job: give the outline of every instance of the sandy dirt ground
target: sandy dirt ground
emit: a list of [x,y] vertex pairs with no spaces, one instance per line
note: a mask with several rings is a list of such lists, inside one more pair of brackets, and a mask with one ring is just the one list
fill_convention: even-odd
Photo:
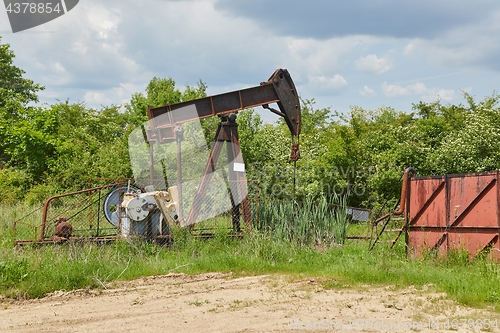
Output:
[[297,280],[288,276],[278,275],[235,277],[230,274],[211,273],[191,276],[182,274],[150,277],[133,281],[108,284],[101,290],[81,290],[69,292],[57,292],[42,299],[25,301],[0,299],[0,332],[138,332],[296,332],[300,331],[317,332],[353,332],[395,332],[400,331],[425,332],[448,331],[468,332],[481,330],[489,332],[500,332],[497,328],[487,328],[500,321],[499,314],[484,309],[480,310],[463,307],[447,299],[445,295],[412,288],[402,289],[363,286],[354,288],[326,289],[322,286],[331,281],[312,279]]

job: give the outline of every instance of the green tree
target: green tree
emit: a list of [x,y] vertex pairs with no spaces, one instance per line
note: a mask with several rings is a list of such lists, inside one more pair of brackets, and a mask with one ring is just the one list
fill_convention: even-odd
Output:
[[50,160],[47,177],[50,182],[55,183],[62,189],[74,189],[78,186],[84,186],[88,184],[87,180],[91,178],[108,177],[112,178],[131,177],[130,165],[127,148],[126,130],[128,126],[128,119],[126,115],[120,112],[118,106],[106,107],[100,110],[86,108],[83,103],[73,104],[65,102],[53,105],[45,112],[55,114],[57,119],[57,126],[52,133],[55,150],[54,158]]
[[131,98],[131,101],[125,105],[126,112],[130,118],[132,124],[138,126],[148,119],[147,116],[147,110],[148,106],[155,107],[161,106],[165,104],[172,104],[204,97],[206,96],[206,90],[207,86],[200,80],[195,88],[187,85],[183,91],[177,89],[175,81],[171,78],[160,78],[154,77],[149,83],[145,91],[146,94],[140,93],[134,93]]
[[25,72],[14,64],[15,53],[10,49],[10,44],[2,44],[0,36],[0,167],[9,163],[12,157],[13,145],[17,143],[13,139],[17,133],[12,133],[12,129],[16,127],[18,123],[30,118],[31,113],[35,112],[28,107],[29,103],[38,101],[37,93],[45,88],[42,85],[36,84],[31,80],[24,77]]
[[500,110],[498,103],[500,99],[499,95],[495,94],[476,104],[471,95],[466,95],[466,97],[469,107],[464,113],[463,119],[461,122],[461,126],[452,131],[448,131],[442,140],[441,145],[434,150],[430,155],[430,160],[433,161],[432,166],[437,173],[459,173],[491,171],[500,169]]
[[[0,37],[0,107],[4,112],[6,107],[10,107],[15,106],[17,101],[18,105],[24,107],[29,103],[38,101],[37,93],[45,88],[42,86],[34,83],[33,81],[23,77],[26,72],[12,64],[15,57],[14,53],[10,48],[10,44],[1,44],[1,35]],[[11,109],[14,113],[12,116],[16,116],[19,110]]]
[[37,93],[45,88],[24,77],[25,72],[14,64],[15,55],[8,44],[2,44],[0,36],[0,191],[4,194],[0,201],[9,202],[14,202],[23,196],[30,187],[35,177],[32,173],[39,174],[44,167],[41,156],[51,150],[50,142],[46,142],[46,138],[43,134],[43,127],[50,126],[41,115],[41,109],[30,107],[30,103],[36,103],[38,99]]
[[24,116],[8,122],[9,124],[4,133],[2,143],[4,149],[4,153],[8,158],[8,166],[22,169],[27,171],[31,178],[35,181],[40,181],[51,162],[55,158],[56,146],[55,136],[58,124],[57,114],[51,110],[47,110],[38,107],[34,107],[23,110]]

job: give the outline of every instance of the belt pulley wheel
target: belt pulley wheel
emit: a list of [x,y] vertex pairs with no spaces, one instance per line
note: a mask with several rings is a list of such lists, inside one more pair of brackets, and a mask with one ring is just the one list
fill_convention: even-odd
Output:
[[120,222],[119,209],[122,202],[123,202],[124,194],[127,193],[127,190],[131,191],[135,191],[139,190],[133,187],[121,186],[123,187],[118,187],[111,190],[106,196],[103,204],[103,208],[104,214],[107,220],[114,226],[119,227]]

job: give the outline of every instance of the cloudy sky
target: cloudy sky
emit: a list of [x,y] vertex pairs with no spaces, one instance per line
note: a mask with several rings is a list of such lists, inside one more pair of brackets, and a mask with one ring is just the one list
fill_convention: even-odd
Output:
[[302,98],[315,99],[317,108],[330,107],[332,111],[347,112],[352,104],[371,110],[386,105],[410,113],[413,103],[440,100],[445,103],[463,103],[463,90],[481,100],[500,88],[500,0],[360,0],[340,1],[318,0],[134,0],[80,0],[79,4],[67,14],[41,26],[13,34],[4,7],[0,8],[0,33],[3,43],[9,43],[16,55],[15,64],[25,70],[28,77],[47,88],[41,95],[41,102],[54,104],[57,100],[84,101],[89,107],[126,103],[134,92],[142,92],[152,77],[172,77],[179,86],[194,85],[201,79],[208,85],[208,94],[215,94],[257,85],[268,78],[278,68],[288,69]]

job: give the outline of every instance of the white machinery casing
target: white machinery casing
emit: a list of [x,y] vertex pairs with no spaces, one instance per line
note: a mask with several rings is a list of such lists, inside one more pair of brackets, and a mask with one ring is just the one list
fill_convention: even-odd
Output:
[[127,236],[132,233],[141,235],[145,233],[146,228],[145,224],[149,216],[150,218],[151,228],[154,236],[163,235],[170,225],[176,224],[179,218],[178,211],[178,194],[176,186],[172,186],[166,191],[134,192],[129,192],[125,193],[121,205],[122,212],[121,225],[121,229],[122,235]]

